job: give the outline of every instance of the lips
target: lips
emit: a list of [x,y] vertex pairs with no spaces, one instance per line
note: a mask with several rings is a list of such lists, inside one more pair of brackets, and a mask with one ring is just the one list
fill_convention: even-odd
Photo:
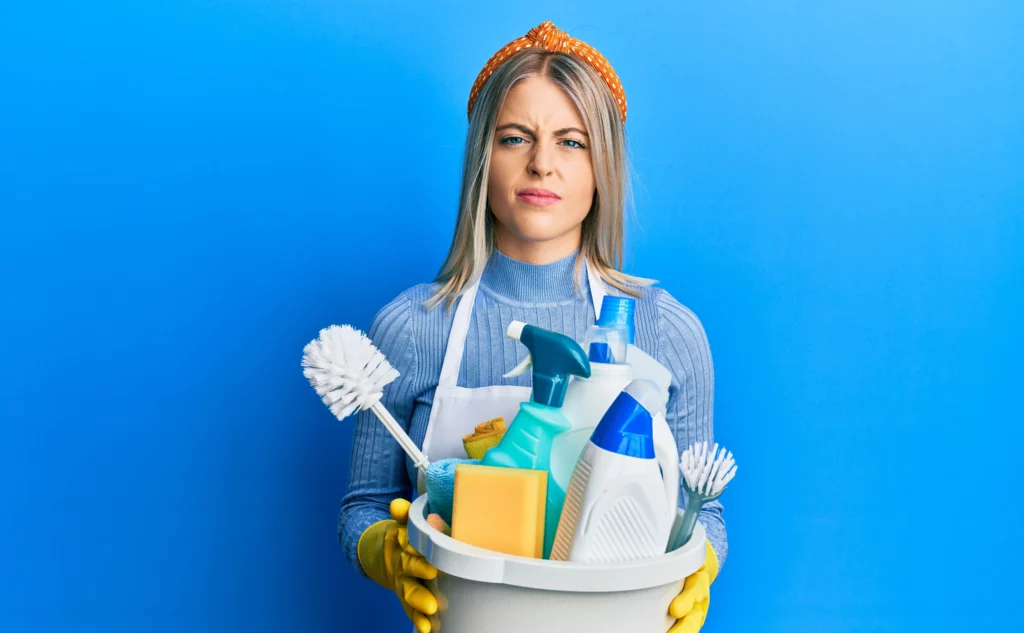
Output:
[[549,190],[536,188],[528,188],[517,193],[517,198],[526,203],[535,206],[548,206],[557,202],[561,199],[558,195]]
[[546,189],[536,188],[527,188],[518,192],[518,195],[527,195],[539,197],[549,197],[557,199],[561,199],[558,195],[551,191]]

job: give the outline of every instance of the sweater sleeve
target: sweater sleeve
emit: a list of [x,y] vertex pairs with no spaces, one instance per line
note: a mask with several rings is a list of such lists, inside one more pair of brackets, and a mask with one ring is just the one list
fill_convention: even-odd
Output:
[[[405,467],[405,452],[371,411],[361,411],[355,414],[348,489],[341,503],[338,521],[339,540],[349,561],[361,575],[366,576],[358,560],[357,549],[359,538],[366,528],[376,522],[390,518],[389,505],[392,500],[399,497],[411,498],[412,485]],[[371,323],[368,336],[399,373],[399,377],[383,390],[382,404],[408,432],[417,390],[416,357],[411,301],[404,292],[379,311]]]
[[[713,423],[714,373],[709,343],[703,326],[695,314],[662,289],[656,289],[659,293],[657,300],[659,333],[658,360],[670,370],[673,376],[667,407],[667,420],[674,433],[680,452],[696,442],[714,443]],[[698,517],[718,558],[719,564],[723,566],[728,552],[727,534],[720,501],[706,503]],[[685,494],[680,494],[681,501],[685,499]]]

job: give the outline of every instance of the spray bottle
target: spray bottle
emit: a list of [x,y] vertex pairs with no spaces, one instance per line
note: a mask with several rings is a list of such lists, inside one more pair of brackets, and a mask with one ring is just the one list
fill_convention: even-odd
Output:
[[544,558],[548,556],[553,542],[566,489],[553,485],[550,470],[551,445],[557,435],[572,427],[561,411],[570,376],[589,377],[591,365],[579,344],[570,337],[513,320],[507,331],[507,336],[523,343],[529,350],[529,357],[505,377],[522,374],[532,363],[533,369],[532,401],[521,403],[519,411],[499,444],[488,450],[481,461],[483,465],[549,471],[549,480],[545,518],[545,537]]

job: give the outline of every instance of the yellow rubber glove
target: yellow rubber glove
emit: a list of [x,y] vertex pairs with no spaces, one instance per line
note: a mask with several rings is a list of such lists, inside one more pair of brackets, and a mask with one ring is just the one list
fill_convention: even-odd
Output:
[[710,600],[710,586],[718,575],[719,565],[716,554],[708,541],[706,541],[706,558],[704,564],[694,573],[685,579],[682,592],[671,602],[669,609],[670,616],[677,619],[676,623],[672,626],[668,633],[697,633],[701,628],[706,618]]
[[420,633],[430,633],[434,628],[432,621],[438,609],[437,599],[424,584],[422,580],[433,580],[437,575],[437,570],[409,544],[407,523],[410,504],[406,499],[394,499],[389,506],[392,519],[379,521],[368,527],[360,537],[357,547],[359,561],[367,575],[376,582],[397,595],[407,615]]

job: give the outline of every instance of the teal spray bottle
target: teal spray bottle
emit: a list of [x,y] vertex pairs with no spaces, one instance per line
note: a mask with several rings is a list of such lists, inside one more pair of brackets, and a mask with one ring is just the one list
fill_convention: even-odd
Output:
[[523,343],[529,350],[529,357],[505,376],[510,377],[520,375],[533,365],[533,383],[531,400],[521,404],[519,411],[499,444],[487,451],[480,463],[490,466],[543,470],[549,472],[545,518],[544,558],[548,558],[556,533],[566,491],[555,484],[550,472],[550,459],[552,443],[556,435],[570,429],[571,425],[560,410],[571,375],[590,377],[590,362],[581,346],[570,337],[514,320],[506,331],[508,336]]

